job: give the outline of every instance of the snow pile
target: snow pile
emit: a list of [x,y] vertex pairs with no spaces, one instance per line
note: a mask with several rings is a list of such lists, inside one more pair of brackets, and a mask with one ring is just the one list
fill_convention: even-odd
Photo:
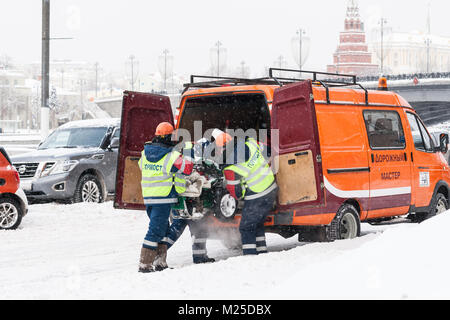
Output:
[[0,293],[3,299],[260,299],[291,299],[344,298],[364,299],[369,298],[397,299],[406,298],[413,299],[450,298],[450,256],[446,253],[449,242],[447,227],[450,223],[450,213],[446,213],[420,224],[402,224],[374,227],[363,223],[363,236],[357,239],[327,243],[306,244],[297,242],[296,237],[285,239],[273,234],[267,234],[269,254],[252,257],[241,256],[239,251],[231,251],[225,248],[219,240],[208,240],[207,244],[209,255],[217,259],[216,263],[204,265],[192,265],[190,235],[188,229],[169,252],[168,262],[174,269],[152,274],[138,274],[137,269],[140,248],[149,221],[144,211],[114,210],[111,201],[100,205],[88,204],[62,205],[55,204],[33,205],[18,231],[0,231]]
[[[450,214],[447,212],[421,224],[403,224],[385,230],[382,234],[367,236],[372,239],[359,247],[354,247],[325,261],[306,265],[289,277],[284,285],[278,286],[279,297],[289,298],[289,283],[301,284],[299,288],[307,288],[306,292],[300,289],[299,295],[303,298],[344,298],[361,299],[372,298],[395,299],[405,298],[412,299],[448,299],[450,295],[450,278],[447,271],[450,266],[450,257],[447,253],[447,245],[450,244],[447,227],[450,222]],[[351,246],[364,238],[342,242],[347,242]]]

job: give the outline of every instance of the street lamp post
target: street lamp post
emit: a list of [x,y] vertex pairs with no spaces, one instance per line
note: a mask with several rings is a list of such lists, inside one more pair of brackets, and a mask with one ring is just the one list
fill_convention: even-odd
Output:
[[130,55],[129,60],[130,58],[131,66],[131,86],[133,92],[134,90],[134,63],[135,57],[134,55]]
[[298,36],[299,34],[299,66],[300,70],[302,69],[302,65],[303,65],[302,61],[303,59],[302,55],[303,41],[303,35],[304,35],[307,33],[302,29],[301,28],[296,32]]
[[428,35],[425,41],[425,42],[427,49],[427,61],[426,72],[429,73],[430,73],[430,63],[431,65],[430,56],[430,46],[432,42],[432,41]]
[[[305,34],[307,34],[305,30],[300,28],[296,30],[296,35],[291,40],[292,51],[294,60],[298,66],[298,69],[301,70],[308,57],[310,45],[310,38]],[[302,73],[300,72],[299,76],[302,77]]]
[[159,74],[161,75],[162,83],[161,88],[160,88],[162,91],[167,93],[168,91],[169,84],[168,83],[171,77],[172,86],[171,84],[171,89],[173,89],[173,74],[174,58],[170,53],[168,49],[164,49],[161,54],[158,58],[158,66]]
[[50,0],[42,0],[42,53],[41,94],[41,138],[45,138],[48,134],[49,130],[49,75],[50,53]]
[[241,77],[244,78],[246,77],[245,65],[245,61],[241,61]]
[[164,58],[164,91],[168,90],[167,89],[167,56],[169,52],[168,48],[167,50],[166,48],[163,52]]
[[380,43],[380,55],[381,67],[381,75],[385,74],[384,73],[384,26],[387,22],[388,21],[384,18],[381,18],[378,24],[380,25],[381,34]]
[[98,71],[99,63],[97,62],[94,64],[95,68],[95,96],[97,99],[98,95]]
[[222,44],[219,40],[215,45],[217,48],[217,76],[220,76],[220,48],[222,45]]

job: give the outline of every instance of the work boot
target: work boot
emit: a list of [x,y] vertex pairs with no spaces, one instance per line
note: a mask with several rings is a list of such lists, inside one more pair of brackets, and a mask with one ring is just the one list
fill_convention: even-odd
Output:
[[155,259],[157,254],[157,250],[145,248],[143,247],[141,250],[140,260],[139,269],[138,271],[142,273],[147,273],[154,272],[155,270],[153,266],[153,263]]
[[209,258],[207,255],[202,257],[197,257],[193,259],[194,264],[199,264],[212,263],[216,261],[214,258]]
[[154,264],[154,270],[157,271],[162,271],[168,268],[167,262],[166,261],[167,257],[167,253],[168,247],[166,244],[158,244],[157,253]]

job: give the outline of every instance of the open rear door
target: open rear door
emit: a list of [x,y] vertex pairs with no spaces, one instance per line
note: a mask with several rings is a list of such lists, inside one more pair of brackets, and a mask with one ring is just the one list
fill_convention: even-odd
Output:
[[277,182],[279,186],[279,194],[278,201],[281,208],[293,208],[308,205],[319,205],[324,203],[323,176],[319,138],[311,80],[288,85],[275,90],[272,111],[272,129],[277,129],[279,136],[279,146],[272,140],[272,147],[273,153],[276,158],[274,162],[275,166]]
[[174,123],[171,105],[168,97],[153,94],[124,91],[121,121],[121,131],[119,152],[117,168],[116,185],[114,207],[122,209],[145,209],[143,202],[141,186],[141,172],[138,164],[145,142],[152,140],[157,126],[162,122]]

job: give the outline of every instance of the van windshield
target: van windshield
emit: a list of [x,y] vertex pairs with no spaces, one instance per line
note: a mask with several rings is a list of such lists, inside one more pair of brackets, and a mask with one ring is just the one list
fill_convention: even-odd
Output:
[[267,129],[270,136],[270,112],[264,94],[260,93],[232,94],[216,96],[208,96],[188,98],[185,104],[185,108],[181,117],[180,128],[187,129],[193,137],[194,131],[194,121],[202,121],[202,137],[206,130],[216,128],[223,130],[230,129],[241,129],[245,131],[249,129],[255,129],[257,132],[261,129]]
[[58,148],[75,148],[80,147],[84,148],[93,147],[100,147],[100,146],[107,131],[107,127],[86,127],[82,128],[73,128],[67,129],[57,130],[48,137],[42,144],[38,149],[41,150],[45,149]]

